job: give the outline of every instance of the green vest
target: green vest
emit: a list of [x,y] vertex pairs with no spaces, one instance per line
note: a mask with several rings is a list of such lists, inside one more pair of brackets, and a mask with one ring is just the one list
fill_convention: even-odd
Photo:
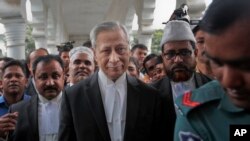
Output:
[[175,131],[174,140],[177,141],[187,141],[193,139],[193,141],[201,141],[199,140],[208,141],[229,141],[230,134],[230,125],[239,124],[250,124],[250,113],[245,111],[242,109],[234,106],[229,99],[224,90],[221,86],[218,81],[215,80],[206,84],[198,89],[194,90],[190,92],[186,92],[183,96],[177,98],[176,102],[176,106],[178,110],[177,119],[175,127]]

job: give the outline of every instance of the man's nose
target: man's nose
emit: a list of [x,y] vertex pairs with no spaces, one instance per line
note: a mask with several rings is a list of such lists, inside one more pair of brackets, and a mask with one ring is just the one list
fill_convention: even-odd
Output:
[[84,62],[81,62],[79,65],[79,67],[84,68],[86,66]]
[[119,60],[119,58],[118,54],[114,51],[112,51],[110,55],[110,60],[108,61],[115,62]]
[[174,62],[183,62],[183,58],[178,54],[177,56],[177,53],[174,57]]
[[46,85],[54,85],[55,84],[53,79],[51,78],[50,78],[46,81]]

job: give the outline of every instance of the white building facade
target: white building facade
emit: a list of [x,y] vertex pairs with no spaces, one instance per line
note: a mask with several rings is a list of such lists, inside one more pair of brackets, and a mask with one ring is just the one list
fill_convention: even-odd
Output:
[[[6,56],[18,59],[25,59],[25,30],[28,23],[32,25],[33,29],[32,35],[35,41],[36,48],[47,48],[50,53],[57,53],[56,45],[68,41],[76,41],[75,46],[80,45],[89,38],[90,30],[98,23],[104,21],[113,20],[121,22],[127,27],[128,31],[132,34],[132,25],[135,13],[137,15],[138,27],[137,35],[139,43],[143,43],[150,48],[151,44],[152,35],[154,31],[153,26],[155,3],[158,0],[0,0],[0,22],[4,25],[6,32],[5,31],[6,47]],[[184,3],[188,5],[191,18],[196,19],[200,18],[206,6],[204,0],[176,0],[176,6],[177,8]],[[166,9],[169,4],[166,0]],[[163,22],[169,19],[162,19]]]

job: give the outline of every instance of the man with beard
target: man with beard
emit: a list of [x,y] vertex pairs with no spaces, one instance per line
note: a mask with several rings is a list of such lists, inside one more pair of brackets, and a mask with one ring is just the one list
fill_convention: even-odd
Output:
[[12,60],[12,61],[7,62],[2,69],[2,78],[3,94],[0,98],[0,137],[5,137],[9,131],[13,130],[15,127],[16,119],[18,115],[17,113],[7,113],[11,105],[19,102],[23,100],[27,101],[28,100],[30,99],[30,96],[24,94],[25,87],[27,82],[27,80],[25,76],[25,68],[21,62],[16,60]]
[[[201,28],[204,32],[205,42],[205,52],[210,61],[212,72],[218,81],[213,81],[195,90],[187,92],[176,100],[179,111],[175,127],[175,141],[191,140],[200,141],[225,141],[234,140],[249,141],[250,109],[250,52],[249,48],[250,42],[249,38],[250,36],[250,8],[250,0],[214,0],[209,7],[204,16],[201,22]],[[247,134],[241,135],[237,134],[237,129],[248,129]]]
[[153,84],[152,85],[160,91],[160,95],[163,97],[164,103],[164,116],[167,120],[166,126],[169,129],[166,129],[168,135],[172,137],[173,139],[175,121],[176,119],[175,100],[178,96],[183,95],[185,91],[194,89],[199,87],[204,84],[210,80],[209,78],[201,74],[196,73],[195,70],[196,63],[195,60],[195,39],[190,27],[190,26],[187,22],[174,20],[175,21],[169,21],[166,25],[163,36],[161,42],[163,63],[168,76]]
[[37,94],[32,97],[30,101],[18,103],[10,107],[10,112],[18,112],[19,115],[16,122],[16,127],[14,131],[9,135],[10,140],[14,141],[18,141],[22,140],[27,141],[57,141],[59,124],[59,115],[60,107],[61,103],[62,91],[64,87],[64,71],[63,62],[59,56],[48,55],[37,58],[33,64],[33,73],[34,77],[35,85],[37,89]]
[[82,46],[78,47],[76,47],[72,49],[69,53],[70,58],[69,69],[69,86],[71,86],[75,84],[81,80],[88,78],[89,76],[93,74],[95,69],[94,56],[93,50],[92,50],[89,48]]

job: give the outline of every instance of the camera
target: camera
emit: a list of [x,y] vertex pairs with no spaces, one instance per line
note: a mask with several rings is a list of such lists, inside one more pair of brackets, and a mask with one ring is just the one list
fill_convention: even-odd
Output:
[[66,42],[61,44],[62,45],[57,45],[57,48],[59,52],[65,50],[71,50],[74,46],[72,45],[76,42],[74,41],[70,41]]
[[183,4],[179,7],[181,8],[179,8],[174,11],[175,19],[176,20],[181,20],[185,21],[189,23],[190,22],[190,18],[188,14],[188,6],[185,4]]
[[[187,22],[190,23],[190,18],[188,14],[188,6],[185,4],[183,4],[180,6],[181,7],[175,10],[174,11],[169,20],[169,21],[174,20],[182,20]],[[168,23],[166,22],[162,23],[164,24]]]

